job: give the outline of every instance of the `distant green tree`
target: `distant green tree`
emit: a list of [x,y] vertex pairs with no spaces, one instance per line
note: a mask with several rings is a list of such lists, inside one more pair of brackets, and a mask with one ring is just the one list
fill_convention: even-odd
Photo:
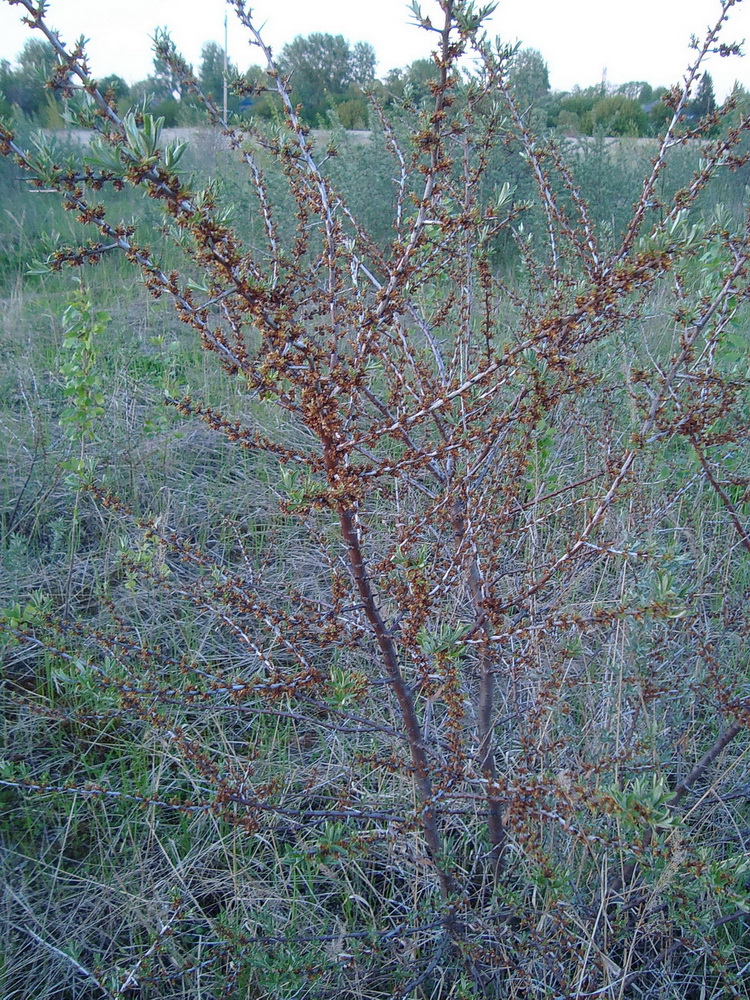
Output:
[[[201,88],[205,94],[210,95],[220,108],[223,103],[224,79],[224,48],[215,42],[209,42],[203,45],[201,53],[201,62],[198,77]],[[236,113],[239,109],[239,99],[229,84],[239,75],[237,68],[232,62],[228,60],[226,74],[228,83],[227,92],[227,107],[229,113]]]
[[25,44],[18,57],[16,69],[7,72],[3,88],[3,92],[8,102],[17,105],[27,116],[39,118],[46,115],[52,104],[56,104],[56,97],[52,92],[44,89],[44,85],[51,77],[57,64],[57,58],[51,44],[45,39],[31,38]]
[[135,82],[130,87],[128,96],[130,105],[133,106],[141,104],[148,99],[150,104],[154,98],[153,80],[150,78],[147,79]]
[[29,38],[18,56],[18,68],[20,73],[28,74],[46,80],[50,75],[58,60],[54,50],[50,42],[43,38]]
[[359,41],[352,47],[350,59],[350,77],[352,82],[363,88],[367,88],[374,82],[377,59],[373,46],[367,42]]
[[172,95],[160,101],[154,103],[152,107],[153,114],[164,119],[164,125],[167,127],[174,127],[181,123],[181,112],[187,106],[187,102],[181,101]]
[[266,72],[261,66],[253,65],[244,73],[244,81],[254,88],[255,92],[240,99],[239,104],[240,114],[266,119],[273,119],[279,112],[280,105],[278,96],[273,88],[268,88],[269,80]]
[[670,91],[665,86],[659,86],[654,89],[652,93],[652,99],[649,105],[645,109],[649,122],[649,128],[652,135],[657,135],[661,133],[671,119],[672,115],[672,111],[664,101]]
[[[154,71],[149,80],[156,102],[161,102],[171,97],[178,101],[186,94],[186,88],[179,76],[169,64],[156,49],[153,60]],[[154,38],[155,47],[167,37],[169,32],[161,28],[156,30]]]
[[542,55],[538,50],[531,48],[525,48],[519,50],[514,56],[510,65],[509,74],[509,80],[517,103],[522,114],[526,114],[541,105],[549,97],[550,87],[548,68]]
[[649,86],[645,81],[629,81],[623,84],[617,85],[614,91],[615,95],[620,95],[632,100],[636,100],[641,103],[645,103],[641,95]]
[[14,75],[12,69],[10,62],[3,58],[0,62],[0,92],[5,97],[10,86]]
[[428,58],[414,60],[406,69],[403,79],[403,95],[409,100],[416,104],[420,104],[423,100],[431,95],[430,85],[438,80],[439,75],[438,70],[433,60]]
[[303,119],[314,125],[344,93],[352,77],[351,52],[348,42],[342,35],[315,33],[306,37],[298,36],[281,50],[279,62],[283,72],[289,79],[293,100],[301,105]]
[[203,45],[201,52],[201,60],[198,78],[203,92],[216,100],[221,101],[223,93],[224,79],[224,49],[215,42],[208,42]]
[[116,74],[110,74],[99,80],[99,87],[102,93],[112,92],[117,102],[122,101],[130,96],[130,87],[124,79]]
[[600,131],[609,136],[639,136],[648,134],[648,119],[639,102],[618,93],[601,99],[593,107],[591,113],[594,131]]
[[734,106],[729,115],[729,122],[732,126],[736,127],[743,118],[750,117],[750,94],[739,81],[735,81],[729,96],[729,100],[733,102]]
[[0,60],[0,115],[9,118],[12,113],[12,106],[10,101],[7,96],[10,84],[13,78],[10,62],[6,60]]
[[645,81],[642,85],[638,95],[638,99],[641,105],[649,105],[654,99],[654,91],[652,86]]
[[575,112],[564,110],[560,110],[556,117],[555,126],[559,132],[565,135],[572,136],[579,135],[581,131],[579,115]]
[[711,74],[706,71],[701,77],[695,98],[690,102],[689,109],[691,113],[697,117],[701,117],[716,110],[717,106]]
[[550,104],[548,116],[551,125],[556,127],[564,133],[590,135],[593,128],[592,109],[601,98],[600,87],[584,89],[576,88],[570,93],[562,95]]
[[404,68],[392,68],[385,76],[383,80],[383,86],[390,99],[403,97],[406,76],[406,72]]
[[360,130],[367,129],[369,120],[369,107],[367,99],[358,88],[352,86],[345,99],[338,103],[335,108],[335,113],[342,126],[347,129]]

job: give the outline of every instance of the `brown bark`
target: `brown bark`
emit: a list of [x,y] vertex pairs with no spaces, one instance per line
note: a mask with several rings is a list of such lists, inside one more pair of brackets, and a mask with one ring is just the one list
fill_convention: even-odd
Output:
[[396,697],[404,724],[422,808],[420,819],[430,856],[439,874],[443,895],[447,897],[459,888],[453,876],[445,870],[441,856],[443,852],[443,842],[433,801],[432,781],[421,727],[413,699],[400,667],[396,645],[379,610],[363,556],[360,537],[352,508],[340,508],[338,512],[343,538],[347,547],[353,575],[365,613],[382,656],[386,673]]

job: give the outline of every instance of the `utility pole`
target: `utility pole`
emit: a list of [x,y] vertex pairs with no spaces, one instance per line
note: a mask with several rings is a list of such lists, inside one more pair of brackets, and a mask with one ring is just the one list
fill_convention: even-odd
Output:
[[224,49],[223,72],[223,115],[225,123],[227,122],[227,100],[228,94],[227,79],[228,57],[227,55],[228,43],[227,13],[225,11],[224,24]]

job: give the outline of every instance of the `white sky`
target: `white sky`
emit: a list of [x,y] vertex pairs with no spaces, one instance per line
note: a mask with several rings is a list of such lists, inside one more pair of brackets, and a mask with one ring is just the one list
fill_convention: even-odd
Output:
[[[605,67],[610,84],[644,79],[655,85],[676,83],[688,62],[690,34],[704,35],[706,26],[720,15],[720,0],[500,0],[489,33],[539,49],[548,63],[553,90],[569,90],[575,83],[585,87],[600,81]],[[152,67],[149,39],[157,27],[168,27],[182,53],[198,67],[201,45],[207,41],[223,42],[224,3],[216,0],[49,0],[48,20],[69,43],[82,34],[91,40],[88,49],[94,74],[118,73],[130,82],[149,76]],[[344,35],[352,42],[368,40],[378,53],[378,75],[428,54],[433,43],[427,33],[414,27],[405,0],[250,0],[257,22],[266,24],[264,35],[276,51],[297,35],[318,31]],[[0,57],[13,61],[29,34],[20,21],[23,9],[0,0]],[[750,55],[745,59],[713,57],[707,67],[713,77],[717,96],[723,97],[737,78],[750,90]],[[241,69],[260,61],[229,12],[229,55]],[[738,0],[725,33],[725,40],[750,39],[750,0]],[[424,13],[436,12],[436,0],[421,0]]]

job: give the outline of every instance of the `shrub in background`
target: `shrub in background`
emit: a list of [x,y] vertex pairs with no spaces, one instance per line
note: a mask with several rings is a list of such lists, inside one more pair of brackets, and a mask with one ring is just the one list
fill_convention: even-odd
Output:
[[[672,102],[672,116],[622,233],[601,237],[560,149],[531,135],[507,82],[511,51],[488,43],[481,31],[488,7],[439,0],[440,16],[414,16],[436,39],[436,78],[407,141],[375,107],[394,172],[392,239],[374,241],[323,171],[309,132],[243,0],[230,4],[265,59],[286,118],[274,131],[227,125],[208,98],[207,112],[246,164],[257,227],[246,240],[214,183],[197,187],[181,169],[183,145],[161,142],[161,123],[149,115],[120,117],[89,77],[81,52],[66,50],[32,0],[14,0],[59,53],[58,81],[98,137],[77,161],[22,147],[6,125],[0,147],[37,185],[52,189],[94,236],[85,246],[57,247],[47,263],[54,270],[123,255],[155,298],[167,299],[243,400],[237,413],[165,376],[166,406],[203,424],[236,450],[234,507],[208,506],[200,532],[169,512],[137,512],[112,471],[87,461],[90,404],[76,479],[102,522],[119,526],[119,555],[79,602],[65,590],[20,600],[4,613],[7,751],[2,774],[8,854],[4,983],[7,994],[228,997],[471,997],[743,995],[749,952],[742,933],[747,906],[746,817],[739,767],[746,751],[748,497],[747,221],[692,211],[715,171],[741,168],[744,120],[705,144],[700,168],[668,202],[659,189],[671,152],[716,126],[716,114],[685,132],[681,117],[733,1],[725,0]],[[97,200],[105,187],[133,187],[162,207],[168,266],[152,227],[116,217]],[[511,185],[485,177],[497,147],[515,142],[534,196],[518,200]],[[158,53],[185,90],[200,96],[200,85],[164,35]],[[100,311],[95,270],[87,297],[72,300],[84,331]],[[276,171],[294,218],[280,219],[265,176]],[[517,267],[498,273],[494,249],[505,239],[517,249]],[[456,67],[467,50],[480,56],[482,69],[466,80]],[[86,385],[100,389],[87,354]]]

